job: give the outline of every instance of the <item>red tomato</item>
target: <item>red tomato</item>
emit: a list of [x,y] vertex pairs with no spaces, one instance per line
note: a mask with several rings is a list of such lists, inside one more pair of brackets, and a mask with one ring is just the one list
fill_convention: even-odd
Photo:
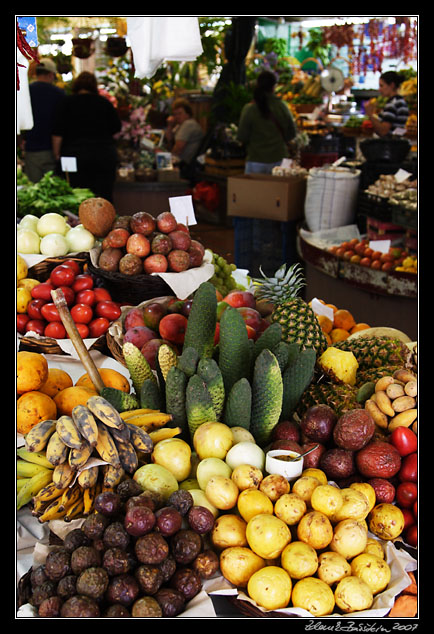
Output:
[[92,306],[95,304],[95,294],[93,290],[91,289],[86,289],[78,292],[75,299],[76,303],[80,303]]
[[417,463],[418,459],[417,457],[417,453],[412,453],[404,458],[402,461],[400,470],[398,473],[399,480],[402,482],[417,482],[417,475],[418,467]]
[[401,482],[396,489],[396,501],[399,507],[406,509],[410,509],[414,504],[417,499],[417,485],[413,482]]
[[76,260],[70,259],[67,260],[63,262],[63,264],[71,267],[75,274],[78,275],[81,273],[81,269],[79,264]]
[[75,293],[71,287],[67,286],[62,286],[58,287],[63,293],[67,306],[72,306],[75,300]]
[[405,535],[405,540],[410,546],[417,547],[418,543],[418,539],[417,534],[418,530],[416,522],[408,528]]
[[103,301],[110,301],[113,299],[112,298],[109,292],[104,288],[94,288],[94,290],[96,302]]
[[75,304],[70,311],[71,316],[73,320],[76,324],[79,323],[88,324],[92,320],[93,316],[93,312],[91,307],[85,304]]
[[401,457],[406,456],[417,451],[417,435],[410,429],[406,427],[401,426],[394,429],[390,435],[389,439],[391,443],[398,451]]
[[404,531],[416,522],[412,512],[407,508],[401,508],[404,518]]
[[104,317],[112,321],[117,319],[121,316],[121,311],[119,307],[115,302],[111,301],[101,301],[96,304],[95,310],[95,314],[99,317]]
[[44,334],[46,337],[50,337],[56,339],[62,339],[66,338],[66,331],[63,325],[60,321],[52,321],[45,327]]
[[55,287],[49,282],[43,282],[32,288],[31,294],[34,299],[43,299],[47,301],[52,301],[51,292]]
[[76,277],[75,273],[71,267],[62,264],[55,267],[52,271],[50,275],[50,281],[56,288],[60,286],[72,286],[73,283]]
[[27,322],[25,332],[27,333],[31,331],[43,336],[46,323],[44,320],[38,319],[31,319]]
[[19,313],[18,315],[17,313],[17,332],[24,335],[25,331],[26,325],[30,318],[27,314],[23,313]]
[[416,500],[413,506],[413,513],[415,518],[417,518],[417,500]]
[[92,289],[94,284],[92,276],[88,273],[84,273],[75,277],[75,279],[72,285],[73,290],[77,293],[82,290],[88,289]]
[[[82,339],[84,339],[88,337],[89,333],[89,329],[87,324],[81,323],[79,323],[79,322],[75,324],[78,331]],[[69,338],[69,336],[67,333],[67,337]]]
[[40,299],[34,299],[29,302],[27,309],[27,313],[31,320],[41,320],[42,318],[41,308],[47,303],[46,300]]
[[89,323],[89,331],[90,337],[94,338],[98,338],[104,334],[105,334],[108,329],[110,323],[108,319],[104,317],[98,317],[94,319]]
[[54,303],[46,303],[41,309],[41,313],[43,318],[50,322],[62,322],[57,308]]

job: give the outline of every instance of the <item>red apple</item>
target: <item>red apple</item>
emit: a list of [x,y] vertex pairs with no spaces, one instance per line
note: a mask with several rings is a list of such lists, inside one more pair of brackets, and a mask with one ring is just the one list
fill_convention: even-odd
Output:
[[256,308],[256,301],[255,297],[251,292],[247,291],[233,290],[228,293],[223,299],[224,301],[233,307],[237,308],[241,307],[245,307]]
[[124,322],[124,332],[134,327],[142,327],[146,325],[144,320],[143,309],[136,307],[133,308],[126,314]]
[[166,315],[166,311],[165,307],[157,302],[152,302],[143,307],[143,317],[144,325],[151,329],[151,330],[158,331],[158,325],[162,317]]
[[159,326],[159,333],[162,338],[176,344],[183,344],[188,321],[187,317],[178,313],[165,315],[160,321]]
[[256,340],[257,336],[256,330],[250,326],[246,324],[246,328],[248,337],[250,339]]
[[152,339],[158,338],[158,333],[145,326],[139,326],[128,329],[125,333],[123,340],[124,343],[129,342],[133,344],[140,349],[144,346],[146,342]]
[[166,211],[159,214],[156,219],[157,227],[159,231],[167,234],[172,231],[176,229],[178,223],[174,215],[170,212]]
[[248,325],[256,331],[260,328],[262,318],[260,314],[256,309],[247,307],[241,307],[236,309],[242,316],[247,326]]

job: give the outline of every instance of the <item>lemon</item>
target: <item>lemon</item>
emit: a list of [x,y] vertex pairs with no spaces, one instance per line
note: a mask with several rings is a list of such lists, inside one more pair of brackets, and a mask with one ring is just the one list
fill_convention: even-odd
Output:
[[27,313],[27,307],[31,300],[32,300],[32,296],[29,290],[25,288],[17,288],[17,313]]
[[17,255],[17,281],[24,279],[27,275],[28,271],[28,267],[26,261],[18,253]]

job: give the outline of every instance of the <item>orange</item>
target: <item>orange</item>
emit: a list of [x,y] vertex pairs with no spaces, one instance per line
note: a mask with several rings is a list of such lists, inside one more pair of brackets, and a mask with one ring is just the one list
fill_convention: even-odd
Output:
[[354,318],[352,314],[346,309],[338,309],[334,314],[334,327],[343,329],[349,331],[354,327],[356,323]]
[[323,315],[317,315],[317,319],[324,333],[328,334],[329,333],[330,333],[333,328],[333,322],[327,316]]
[[57,368],[48,368],[48,377],[44,384],[40,387],[40,391],[45,394],[53,398],[59,392],[64,389],[73,385],[72,379],[67,372],[61,369]]
[[336,305],[329,303],[328,304],[324,304],[328,307],[332,309],[335,314],[338,309]]
[[42,354],[28,351],[18,351],[16,359],[17,381],[16,386],[17,394],[20,395],[26,392],[38,390],[48,378],[48,363],[46,359]]
[[356,323],[354,327],[351,329],[350,334],[361,331],[362,330],[370,328],[370,325],[366,323],[362,322],[358,323]]
[[81,404],[85,406],[90,396],[97,395],[97,391],[85,386],[72,386],[64,389],[57,393],[57,394],[53,399],[57,407],[58,416],[66,415],[71,417],[72,411],[75,406]]
[[[99,368],[98,371],[105,386],[118,389],[126,393],[130,393],[130,384],[127,378],[122,374],[116,370],[109,368]],[[87,373],[86,373],[77,380],[75,384],[77,386],[87,387],[95,391],[95,387]]]
[[346,330],[342,328],[334,328],[330,333],[330,338],[332,343],[333,343],[344,340],[348,338],[350,333]]
[[24,393],[17,399],[17,432],[24,435],[35,425],[43,420],[56,419],[57,415],[57,408],[54,399],[43,393],[36,390]]

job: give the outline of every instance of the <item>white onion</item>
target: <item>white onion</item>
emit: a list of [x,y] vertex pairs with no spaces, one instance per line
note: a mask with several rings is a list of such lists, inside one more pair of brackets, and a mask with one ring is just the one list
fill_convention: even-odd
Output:
[[37,224],[40,218],[36,216],[31,214],[26,214],[21,220],[18,226],[18,229],[30,229],[36,232],[37,232]]
[[54,233],[64,235],[67,233],[69,226],[66,221],[65,217],[57,213],[52,212],[45,214],[39,218],[37,225],[37,231],[40,236],[43,237],[49,234]]
[[93,247],[95,243],[95,238],[93,234],[89,231],[82,226],[84,225],[79,225],[72,228],[67,232],[66,236],[66,240],[68,244],[69,252],[79,252],[90,251]]
[[69,250],[68,244],[65,237],[61,234],[56,233],[52,233],[45,236],[41,239],[40,246],[40,250],[41,254],[46,255],[50,257],[62,256],[67,254]]
[[40,254],[40,238],[38,234],[34,231],[30,229],[21,229],[17,231],[17,252],[25,254]]

